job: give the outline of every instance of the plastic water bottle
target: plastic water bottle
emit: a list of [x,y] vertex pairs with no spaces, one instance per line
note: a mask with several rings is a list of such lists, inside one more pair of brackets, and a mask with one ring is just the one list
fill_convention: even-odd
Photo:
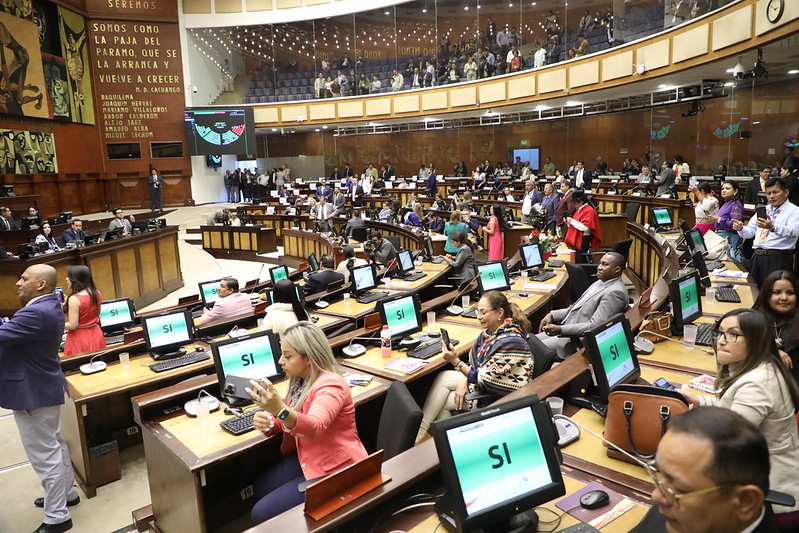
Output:
[[380,337],[381,339],[381,353],[383,358],[390,358],[392,354],[391,341],[391,334],[387,325],[384,325],[382,329]]

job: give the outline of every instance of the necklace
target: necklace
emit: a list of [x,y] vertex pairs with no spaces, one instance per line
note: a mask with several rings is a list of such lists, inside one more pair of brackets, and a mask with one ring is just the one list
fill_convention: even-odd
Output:
[[783,345],[781,335],[783,327],[778,328],[775,320],[774,325],[775,341],[779,349],[782,349]]

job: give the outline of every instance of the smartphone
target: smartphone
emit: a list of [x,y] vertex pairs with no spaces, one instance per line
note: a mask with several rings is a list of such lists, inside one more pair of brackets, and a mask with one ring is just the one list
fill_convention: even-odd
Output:
[[66,301],[65,300],[64,292],[62,287],[56,287],[54,293],[55,291],[55,295],[59,298],[59,300],[62,304]]
[[449,349],[451,347],[451,343],[450,338],[448,332],[445,328],[440,328],[440,332],[445,346]]
[[764,206],[758,206],[756,209],[756,216],[759,218],[764,219],[768,219],[768,216],[766,212],[766,207]]
[[663,378],[661,377],[654,381],[654,385],[661,388],[668,390],[676,390],[676,388],[669,382]]

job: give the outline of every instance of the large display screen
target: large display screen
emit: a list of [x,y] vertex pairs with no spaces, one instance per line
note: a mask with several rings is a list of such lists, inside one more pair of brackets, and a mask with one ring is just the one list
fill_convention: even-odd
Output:
[[189,155],[256,154],[254,118],[252,108],[242,108],[185,109],[184,114],[184,123]]

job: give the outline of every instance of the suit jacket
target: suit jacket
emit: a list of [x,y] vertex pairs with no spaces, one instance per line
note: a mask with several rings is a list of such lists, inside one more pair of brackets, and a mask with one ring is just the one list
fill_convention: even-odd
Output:
[[657,196],[671,192],[671,191],[675,184],[676,178],[675,172],[670,168],[664,168],[661,172],[659,177],[652,182],[658,187],[656,193]]
[[[149,174],[147,180],[148,185],[151,190],[158,188],[160,190],[163,186],[163,181],[162,177],[158,174],[155,178],[152,174]],[[156,183],[158,184],[156,188]],[[157,176],[157,180],[156,182],[156,178]]]
[[332,204],[334,208],[337,215],[346,205],[346,195],[343,193],[338,193],[338,195],[333,194]]
[[286,429],[280,421],[275,418],[275,427],[285,432],[281,449],[285,457],[296,451],[301,468],[306,479],[311,479],[336,472],[343,468],[363,459],[368,455],[358,436],[355,421],[355,409],[349,387],[342,377],[334,372],[326,371],[318,377],[301,407],[297,411],[297,424],[290,430]]
[[761,190],[760,177],[756,176],[749,182],[747,184],[744,196],[744,203],[753,204],[758,204],[758,194]]
[[[364,189],[360,184],[355,187],[355,197],[352,202],[353,207],[362,207],[363,203]],[[352,189],[351,188],[348,195],[351,199],[353,198]]]
[[65,243],[81,240],[85,240],[86,234],[82,229],[80,232],[75,232],[72,227],[68,227],[64,232],[63,236]]
[[551,231],[555,231],[555,210],[560,200],[557,194],[554,193],[548,196],[544,196],[541,201],[542,206],[547,210],[547,228]]
[[62,370],[58,351],[64,329],[65,320],[59,299],[53,294],[46,294],[29,305],[17,311],[8,322],[0,326],[0,407],[15,410],[33,409],[64,404],[66,381]]
[[428,195],[433,196],[437,195],[438,189],[436,180],[436,176],[435,172],[431,172],[426,181],[426,190]]
[[[641,521],[630,533],[667,533],[665,518],[660,514],[658,505],[653,505]],[[773,514],[767,507],[763,520],[760,523],[751,533],[778,533],[780,532]],[[731,533],[739,533],[737,532],[728,532]]]
[[[585,168],[583,170],[583,183],[582,188],[588,190],[586,189],[591,189],[593,174],[589,169]],[[579,171],[576,169],[569,174],[572,178],[571,182],[576,189],[577,187],[577,175]]]
[[306,295],[314,294],[319,292],[326,291],[330,284],[339,280],[343,280],[344,276],[334,270],[325,268],[310,274],[307,283],[302,287]]
[[7,259],[11,259],[11,257],[5,248],[3,243],[0,240],[0,260]]
[[253,312],[253,306],[249,295],[239,292],[235,292],[223,298],[218,298],[211,309],[203,314],[200,319],[200,324],[202,325],[218,319],[229,318],[250,314]]
[[555,218],[555,224],[559,225],[563,224],[563,220],[567,212],[573,212],[574,207],[571,200],[573,192],[571,189],[557,202],[554,212]]
[[8,218],[0,217],[0,231],[8,231],[18,229],[17,224],[12,219]]
[[[590,297],[581,299],[567,308],[552,311],[553,323],[562,325],[562,336],[583,336],[592,328],[617,314],[626,310],[628,297],[622,278],[618,277],[605,283],[598,292],[593,292]],[[572,311],[566,323],[563,322],[570,310]]]

